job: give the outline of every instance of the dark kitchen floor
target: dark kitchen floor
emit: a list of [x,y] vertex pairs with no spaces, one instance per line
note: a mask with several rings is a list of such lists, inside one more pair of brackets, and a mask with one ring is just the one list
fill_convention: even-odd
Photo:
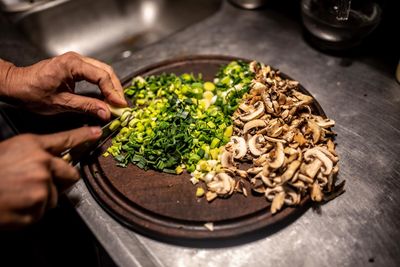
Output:
[[0,232],[0,266],[5,267],[25,267],[30,266],[51,267],[55,266],[60,267],[82,266],[89,267],[112,267],[116,266],[106,253],[66,199],[61,199],[58,207],[48,212],[42,220],[35,224],[25,229],[11,232]]

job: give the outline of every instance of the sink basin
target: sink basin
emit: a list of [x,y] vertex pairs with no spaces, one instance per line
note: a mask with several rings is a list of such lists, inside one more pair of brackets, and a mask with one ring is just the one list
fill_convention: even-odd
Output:
[[68,51],[74,51],[89,56],[95,57],[108,63],[114,63],[122,58],[129,57],[132,52],[152,43],[156,42],[177,31],[210,16],[218,10],[221,4],[222,0],[204,0],[200,1],[192,0],[92,0],[55,0],[27,12],[17,15],[14,20],[17,25],[27,38],[47,56],[58,55]]

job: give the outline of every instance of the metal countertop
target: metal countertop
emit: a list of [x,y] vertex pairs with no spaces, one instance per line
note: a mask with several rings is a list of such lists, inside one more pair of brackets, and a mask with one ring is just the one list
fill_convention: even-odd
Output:
[[367,60],[346,60],[321,53],[310,47],[303,39],[300,24],[272,10],[246,11],[225,4],[217,14],[158,43],[135,53],[127,59],[113,66],[119,76],[124,78],[144,66],[174,57],[197,54],[229,55],[253,59],[272,65],[298,80],[314,95],[329,117],[337,121],[334,129],[337,133],[337,150],[340,156],[339,180],[346,180],[346,192],[335,200],[323,205],[320,213],[310,209],[292,223],[272,234],[218,248],[192,248],[168,244],[153,240],[126,229],[109,216],[96,202],[89,193],[83,181],[76,184],[68,195],[81,216],[111,256],[119,266],[332,266],[359,266],[363,265],[400,266],[400,232],[399,228],[400,210],[400,115],[400,86],[394,79],[394,68],[392,74],[377,64],[372,64]]

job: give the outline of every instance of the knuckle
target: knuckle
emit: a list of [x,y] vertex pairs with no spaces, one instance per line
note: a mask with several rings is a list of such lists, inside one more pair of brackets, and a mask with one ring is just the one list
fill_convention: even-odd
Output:
[[78,54],[75,52],[69,51],[55,58],[62,64],[65,65],[70,63],[78,59],[79,59],[79,54]]
[[107,81],[111,81],[111,78],[110,73],[106,72],[108,71],[102,70],[101,69],[100,75],[102,80]]
[[114,69],[110,66],[106,64],[105,63],[104,69],[105,67],[106,72],[110,74],[113,73],[114,73]]
[[79,57],[79,54],[75,52],[71,51],[69,51],[60,56],[68,59],[77,58]]
[[66,147],[71,147],[73,145],[74,141],[74,139],[72,135],[70,134],[69,134],[65,136],[65,142],[64,142]]
[[86,102],[83,107],[83,110],[84,112],[95,111],[98,109],[95,103],[90,102]]

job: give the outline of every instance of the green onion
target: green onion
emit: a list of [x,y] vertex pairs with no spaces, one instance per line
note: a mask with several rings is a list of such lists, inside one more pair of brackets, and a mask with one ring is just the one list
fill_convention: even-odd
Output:
[[118,166],[125,167],[131,163],[146,170],[153,169],[169,173],[182,173],[185,168],[189,172],[194,172],[198,163],[207,160],[217,160],[220,152],[219,148],[227,143],[232,133],[232,125],[231,116],[236,109],[242,97],[248,90],[254,75],[249,69],[248,64],[240,61],[234,61],[225,66],[221,67],[213,82],[203,81],[201,73],[197,75],[186,73],[179,76],[172,74],[153,75],[146,77],[135,77],[132,81],[132,85],[125,89],[125,94],[131,101],[134,107],[128,111],[124,110],[120,121],[115,121],[110,127],[116,128],[123,127],[113,139],[112,144],[107,150],[105,154],[111,154],[117,162]]

